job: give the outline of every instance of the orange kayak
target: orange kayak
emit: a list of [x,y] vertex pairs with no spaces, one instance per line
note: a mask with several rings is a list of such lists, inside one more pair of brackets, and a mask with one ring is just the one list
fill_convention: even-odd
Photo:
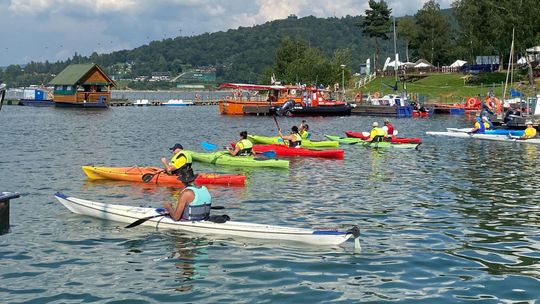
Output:
[[[82,166],[82,169],[89,179],[96,180],[103,179],[127,181],[144,183],[143,179],[143,175],[148,174],[154,175],[147,183],[151,184],[175,185],[182,186],[184,185],[178,180],[176,175],[169,175],[162,171],[162,168],[152,167],[109,167],[87,166]],[[198,173],[194,183],[197,185],[215,185],[238,186],[245,186],[246,175],[228,175],[208,173]]]

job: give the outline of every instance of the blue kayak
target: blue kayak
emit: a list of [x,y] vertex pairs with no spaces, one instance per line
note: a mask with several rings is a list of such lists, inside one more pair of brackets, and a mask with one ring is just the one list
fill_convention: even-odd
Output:
[[[524,132],[524,130],[519,130],[499,129],[494,129],[492,130],[487,130],[482,134],[491,135],[504,135],[519,136],[523,136]],[[472,128],[448,128],[446,129],[450,132],[468,132],[472,130]]]

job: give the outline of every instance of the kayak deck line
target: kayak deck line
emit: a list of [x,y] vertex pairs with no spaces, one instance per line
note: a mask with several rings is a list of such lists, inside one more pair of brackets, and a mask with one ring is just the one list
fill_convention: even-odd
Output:
[[113,221],[131,223],[144,217],[158,215],[157,219],[151,219],[141,225],[143,225],[174,229],[197,233],[219,234],[253,238],[276,240],[291,241],[311,244],[316,245],[338,245],[346,241],[351,237],[355,237],[355,252],[360,252],[359,241],[359,228],[356,226],[346,231],[328,230],[313,230],[302,228],[298,228],[241,222],[229,221],[225,223],[216,223],[209,221],[175,221],[167,216],[159,217],[159,213],[155,211],[155,208],[137,207],[99,203],[67,196],[61,193],[56,193],[55,198],[73,213],[95,217]]

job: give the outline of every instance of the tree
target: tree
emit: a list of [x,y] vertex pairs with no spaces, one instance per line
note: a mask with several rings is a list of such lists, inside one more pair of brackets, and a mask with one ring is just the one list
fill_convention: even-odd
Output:
[[412,41],[416,41],[418,34],[418,29],[416,25],[415,18],[411,16],[403,16],[399,21],[397,28],[397,37],[401,38],[401,39],[405,40],[406,46],[406,58],[407,62],[410,62],[409,53],[409,47]]
[[470,45],[471,53],[480,54],[498,55],[503,56],[503,63],[508,62],[508,57],[512,40],[512,30],[515,29],[515,47],[516,53],[526,54],[524,49],[539,44],[540,22],[537,21],[540,14],[540,7],[537,0],[520,0],[518,4],[516,0],[456,0],[452,5],[455,12],[456,18],[460,24],[461,34],[467,37]]
[[419,56],[430,61],[434,65],[437,63],[446,64],[450,60],[449,51],[452,47],[450,24],[446,18],[441,12],[439,4],[434,0],[430,0],[425,3],[422,9],[418,11],[415,17],[418,30],[418,34],[414,44]]
[[375,45],[376,53],[374,63],[374,67],[377,68],[379,59],[379,39],[385,40],[389,40],[388,33],[392,32],[391,26],[391,22],[390,17],[392,10],[388,8],[387,3],[383,0],[377,2],[374,0],[369,0],[369,7],[371,8],[365,11],[366,16],[359,26],[362,28],[362,32],[370,37],[375,39]]

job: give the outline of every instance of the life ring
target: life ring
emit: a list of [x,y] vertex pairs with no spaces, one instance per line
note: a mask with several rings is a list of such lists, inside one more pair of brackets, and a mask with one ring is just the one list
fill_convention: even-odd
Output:
[[485,103],[489,111],[493,112],[495,106],[494,104],[495,98],[493,97],[488,97],[485,99]]
[[380,98],[381,96],[379,92],[375,92],[373,95],[374,98]]
[[357,93],[354,98],[355,100],[355,102],[360,102],[361,100],[361,94],[359,93]]
[[474,97],[470,97],[467,101],[467,106],[468,108],[472,108],[476,106],[476,99]]
[[296,90],[295,89],[291,89],[290,91],[290,95],[296,95]]

